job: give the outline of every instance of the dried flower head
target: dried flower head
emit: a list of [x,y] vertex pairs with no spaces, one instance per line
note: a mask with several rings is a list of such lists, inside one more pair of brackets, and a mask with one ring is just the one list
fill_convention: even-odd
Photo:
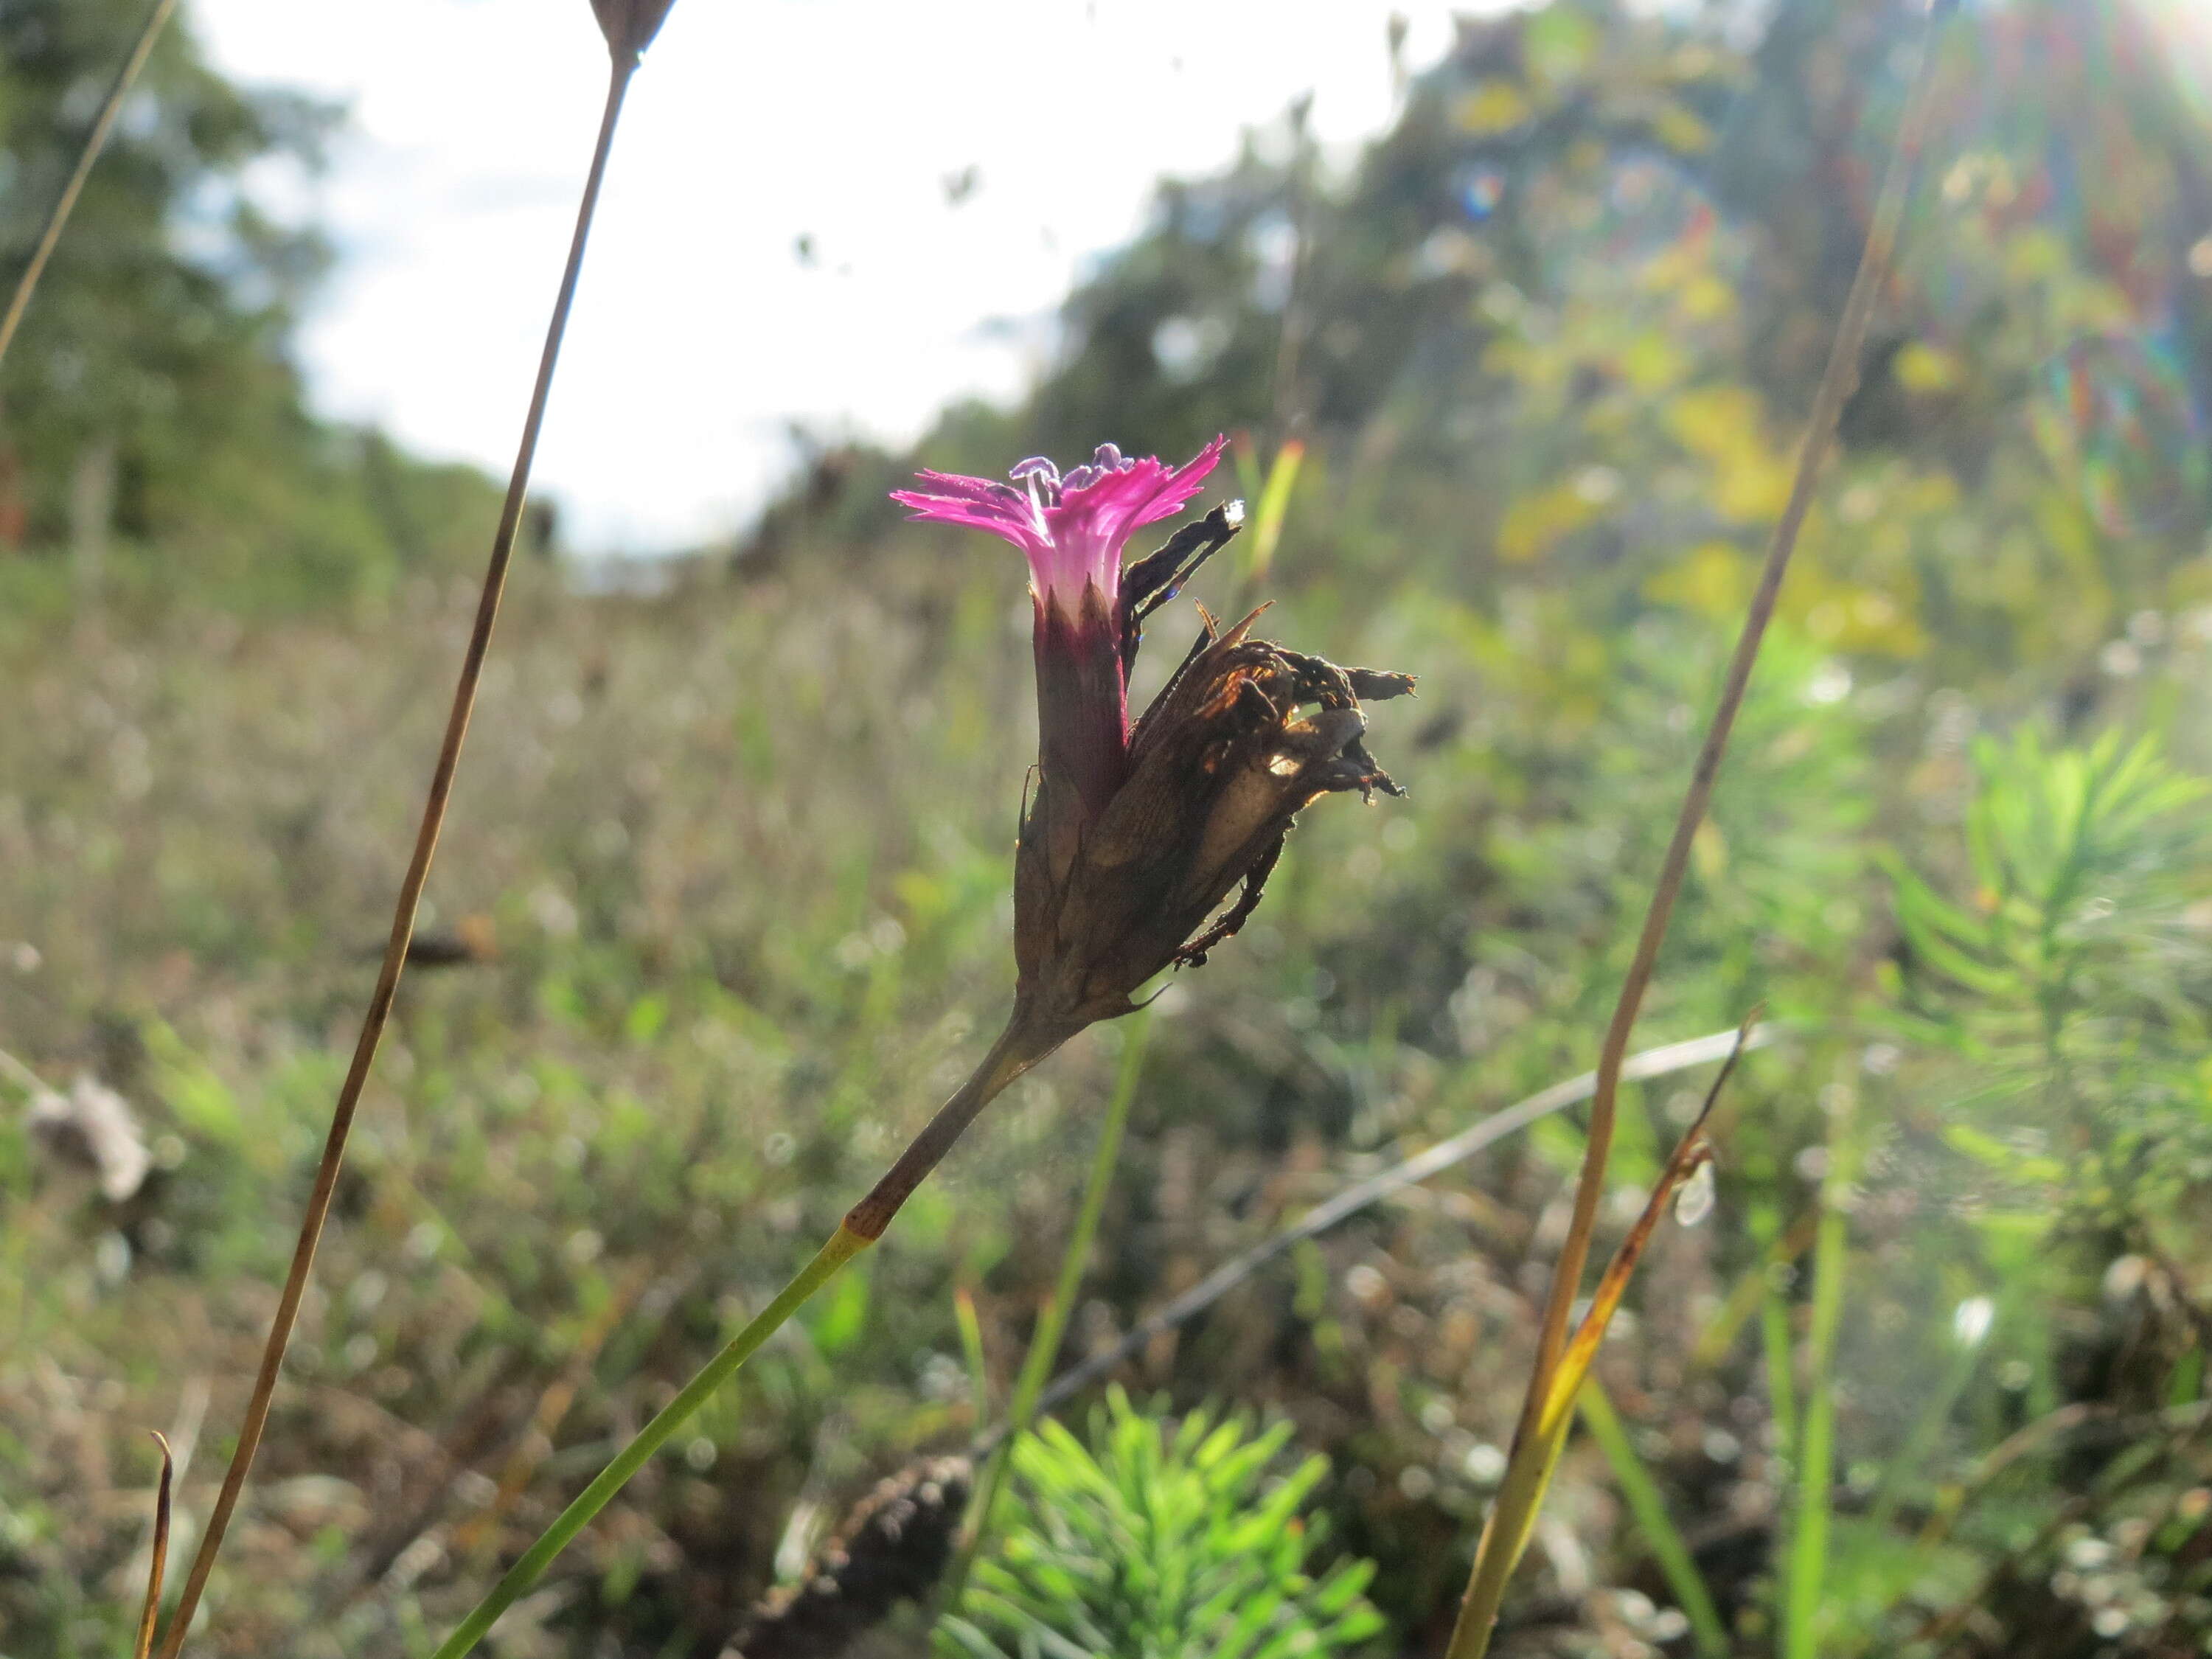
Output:
[[899,1601],[927,1598],[944,1577],[969,1497],[973,1470],[964,1458],[941,1457],[924,1461],[883,1480],[850,1513],[800,1579],[772,1591],[757,1607],[726,1651],[736,1659],[795,1659],[846,1653],[869,1631],[882,1624]]
[[1122,549],[1137,529],[1182,510],[1217,465],[1225,441],[1218,438],[1181,468],[1101,445],[1091,463],[1062,476],[1050,460],[1034,457],[1014,468],[1010,483],[924,471],[921,489],[893,493],[918,519],[983,528],[1024,550],[1031,568],[1040,739],[1036,781],[1022,825],[1016,872],[1017,1004],[1046,1042],[1133,1009],[1132,992],[1175,963],[1198,964],[1251,915],[1297,812],[1327,793],[1401,793],[1365,750],[1360,702],[1410,692],[1412,677],[1340,666],[1252,636],[1257,611],[1225,631],[1201,609],[1201,631],[1176,672],[1133,726],[1126,694],[1146,620],[1241,528],[1241,503],[1216,508],[1125,569]]
[[633,64],[652,42],[672,7],[675,0],[592,0],[592,7],[611,53],[618,64]]

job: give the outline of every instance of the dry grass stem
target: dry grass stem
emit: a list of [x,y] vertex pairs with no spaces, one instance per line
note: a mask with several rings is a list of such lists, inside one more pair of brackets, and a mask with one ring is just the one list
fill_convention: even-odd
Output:
[[0,361],[4,359],[33,295],[93,167],[113,128],[128,93],[146,63],[160,33],[175,9],[176,0],[155,0],[131,52],[118,74],[87,137],[78,161],[53,207],[32,256],[19,277],[4,315],[0,317]]
[[613,66],[599,134],[470,636],[410,862],[400,888],[378,979],[336,1106],[295,1252],[247,1407],[239,1441],[162,1645],[162,1659],[174,1659],[181,1648],[265,1428],[276,1378],[309,1278],[359,1101],[395,998],[424,886],[442,826],[508,571],[544,412],[619,115],[635,64],[617,58]]
[[[1634,953],[1601,1045],[1584,1156],[1568,1230],[1544,1311],[1534,1371],[1516,1436],[1519,1442],[1534,1442],[1569,1340],[1569,1325],[1586,1264],[1611,1148],[1623,1062],[1689,863],[1692,841],[1707,812],[1715,783],[1843,407],[1856,386],[1867,328],[1894,251],[1902,213],[1928,125],[1936,63],[1935,34],[1954,0],[1936,0],[1869,234],[1813,403],[1787,503],[1770,540],[1762,570],[1682,803]],[[1477,1659],[1486,1650],[1496,1606],[1478,1606],[1477,1589],[1486,1580],[1486,1549],[1479,1555],[1448,1659]],[[1492,1520],[1505,1505],[1503,1492]]]
[[147,1589],[134,1645],[134,1659],[148,1659],[155,1634],[171,1528],[173,1487],[176,1464],[167,1441],[158,1431],[149,1431],[161,1452],[161,1470],[157,1490]]
[[1513,1444],[1508,1467],[1477,1550],[1470,1586],[1450,1652],[1456,1655],[1463,1641],[1474,1641],[1474,1652],[1480,1654],[1506,1585],[1533,1534],[1540,1504],[1564,1448],[1581,1391],[1609,1325],[1670,1201],[1692,1174],[1711,1157],[1705,1126],[1746,1046],[1754,1023],[1747,1018],[1729,1057],[1710,1086],[1698,1113],[1656,1182],[1638,1218],[1614,1254],[1559,1361],[1543,1380],[1543,1394]]

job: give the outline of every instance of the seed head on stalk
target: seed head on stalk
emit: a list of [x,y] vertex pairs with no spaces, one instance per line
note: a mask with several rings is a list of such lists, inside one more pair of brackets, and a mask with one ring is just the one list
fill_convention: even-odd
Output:
[[633,64],[652,42],[672,7],[675,0],[592,0],[592,6],[617,64]]

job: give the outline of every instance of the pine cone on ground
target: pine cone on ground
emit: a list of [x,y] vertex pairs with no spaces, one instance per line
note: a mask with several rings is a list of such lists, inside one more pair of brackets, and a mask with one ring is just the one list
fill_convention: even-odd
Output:
[[965,1458],[939,1458],[918,1463],[883,1481],[849,1513],[834,1540],[820,1552],[803,1579],[772,1592],[758,1604],[722,1659],[836,1659],[859,1637],[882,1621],[900,1600],[925,1598],[942,1579],[970,1492],[972,1468]]

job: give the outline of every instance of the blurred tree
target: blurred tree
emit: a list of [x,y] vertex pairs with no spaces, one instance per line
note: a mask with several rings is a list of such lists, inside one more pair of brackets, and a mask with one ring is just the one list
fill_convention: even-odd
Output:
[[[312,232],[271,222],[236,187],[245,167],[269,157],[312,167],[335,112],[293,94],[245,94],[210,70],[181,27],[161,41],[109,150],[95,170],[5,379],[9,437],[27,473],[33,522],[51,526],[77,459],[90,447],[116,446],[131,476],[125,527],[140,528],[178,473],[241,437],[240,427],[297,410],[297,386],[282,356],[297,298],[325,264],[327,250]],[[99,99],[142,18],[140,0],[10,0],[0,11],[0,132],[5,148],[0,234],[13,267],[27,252],[70,167]]]
[[[0,379],[0,544],[99,545],[110,526],[130,541],[161,539],[182,578],[325,591],[423,556],[421,491],[470,493],[467,473],[423,469],[383,443],[328,427],[310,414],[289,348],[300,305],[329,264],[328,246],[313,228],[273,218],[243,185],[249,169],[288,168],[311,176],[340,112],[296,93],[240,89],[216,73],[181,21],[165,33],[85,191]],[[5,0],[0,6],[0,270],[11,277],[27,255],[107,84],[143,19],[142,0]]]

